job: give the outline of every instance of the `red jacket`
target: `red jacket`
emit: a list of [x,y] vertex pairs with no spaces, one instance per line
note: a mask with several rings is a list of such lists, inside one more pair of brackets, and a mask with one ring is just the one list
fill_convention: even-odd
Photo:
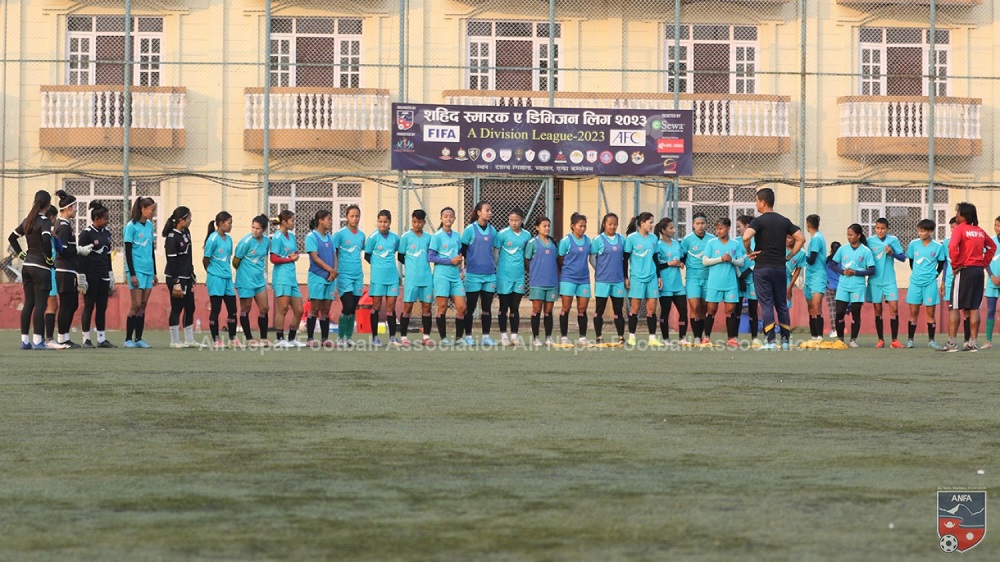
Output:
[[964,267],[975,266],[985,267],[990,263],[997,249],[996,245],[990,237],[982,228],[964,223],[960,223],[952,230],[949,246],[949,252],[953,269]]

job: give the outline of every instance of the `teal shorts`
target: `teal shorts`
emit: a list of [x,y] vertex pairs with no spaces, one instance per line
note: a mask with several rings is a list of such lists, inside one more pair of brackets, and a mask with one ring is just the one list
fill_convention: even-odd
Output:
[[630,280],[630,287],[628,290],[628,297],[631,299],[653,299],[659,296],[658,280],[655,277],[647,281]]
[[754,283],[752,281],[752,272],[748,279],[746,291],[741,294],[748,300],[758,300],[756,292]]
[[399,287],[398,283],[386,284],[375,284],[373,283],[369,285],[369,295],[375,297],[375,296],[384,297],[396,297],[399,293]]
[[728,303],[736,303],[740,301],[738,290],[719,291],[721,290],[708,289],[705,298],[706,302],[721,303],[723,302]]
[[624,298],[626,295],[626,290],[624,282],[613,283],[595,282],[594,293],[595,297],[602,298]]
[[688,299],[704,299],[707,292],[707,278],[693,278],[689,276],[686,281],[686,294]]
[[[126,270],[126,283],[129,287],[129,289],[152,289],[153,285],[152,281],[154,276],[140,273],[130,273]],[[131,280],[130,278],[131,274],[135,276],[139,285],[136,287],[131,286]]]
[[336,277],[336,288],[338,293],[342,296],[347,293],[351,293],[357,296],[361,296],[364,290],[363,277],[353,278],[349,278],[341,276]]
[[409,303],[418,302],[431,303],[433,296],[432,286],[428,285],[419,285],[415,286],[404,283],[404,302]]
[[55,271],[54,268],[51,272],[51,288],[49,293],[49,297],[54,297],[58,296],[58,290]]
[[850,303],[862,303],[866,302],[866,290],[861,290],[852,292],[847,290],[841,285],[837,290],[835,300]]
[[526,287],[523,276],[520,280],[514,279],[498,279],[497,286],[497,293],[503,295],[516,293],[521,295],[525,294]]
[[496,274],[485,275],[477,274],[471,274],[467,273],[465,279],[465,288],[467,292],[486,292],[495,293],[497,290],[497,278]]
[[318,274],[310,272],[308,275],[307,286],[308,295],[310,300],[325,301],[330,301],[334,300],[336,292],[336,281],[329,281]]
[[560,282],[559,289],[559,294],[562,296],[589,298],[591,297],[591,288],[589,283],[578,283]]
[[664,284],[662,289],[660,289],[659,296],[663,297],[686,296],[686,291],[683,285],[679,287],[672,287]]
[[804,295],[806,300],[809,302],[814,294],[825,295],[826,289],[826,284],[825,279],[822,284],[818,283],[812,284],[807,283],[804,288]]
[[466,293],[465,287],[460,279],[455,279],[439,276],[434,277],[434,297],[451,297],[460,296],[464,297]]
[[938,292],[938,287],[937,283],[932,283],[928,285],[922,286],[911,285],[907,292],[906,299],[906,303],[912,305],[935,306],[940,303],[940,296]]
[[990,272],[985,270],[984,275],[986,279],[984,293],[984,297],[990,297],[995,298],[1000,297],[1000,288],[993,284],[993,283],[989,276]]
[[557,300],[557,289],[553,287],[531,287],[529,290],[529,300],[535,301],[554,302]]
[[235,288],[239,298],[244,299],[252,298],[261,293],[266,291],[266,285],[261,285],[253,287],[247,286],[236,286]]
[[291,285],[279,284],[273,284],[272,287],[276,298],[283,297],[301,297],[301,293],[298,284]]
[[869,284],[867,288],[867,301],[877,304],[880,304],[884,301],[898,301],[898,288],[894,285],[885,285]]
[[207,291],[209,296],[234,296],[236,295],[232,279],[221,277],[214,275],[207,275],[205,283]]

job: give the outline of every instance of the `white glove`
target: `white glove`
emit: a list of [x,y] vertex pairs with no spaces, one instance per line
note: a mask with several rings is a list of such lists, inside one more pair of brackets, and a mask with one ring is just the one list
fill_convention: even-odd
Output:
[[84,294],[88,291],[89,287],[87,280],[86,275],[82,273],[77,273],[78,290],[80,294]]
[[89,255],[93,249],[93,246],[77,246],[77,254],[80,256],[85,257]]
[[115,280],[112,276],[108,281],[108,284],[109,296],[113,296],[115,292]]

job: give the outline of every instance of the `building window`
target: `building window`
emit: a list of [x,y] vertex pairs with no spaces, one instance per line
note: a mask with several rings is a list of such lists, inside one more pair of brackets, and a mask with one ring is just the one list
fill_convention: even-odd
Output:
[[523,21],[468,21],[467,29],[468,88],[474,90],[531,91],[547,91],[551,85],[553,90],[558,91],[558,59],[561,40],[561,24],[555,24],[552,52],[549,52],[549,24]]
[[362,20],[343,18],[274,18],[271,22],[271,51],[270,74],[271,86],[278,87],[360,88],[360,80]]
[[[905,247],[909,242],[917,237],[917,223],[927,217],[927,190],[923,188],[896,188],[858,187],[858,223],[863,229],[866,236],[873,236],[875,223],[880,218],[886,218],[890,226],[890,232],[897,236]],[[935,239],[942,240],[949,236],[948,223],[950,210],[948,189],[937,189],[934,195],[935,199],[932,219],[936,223]]]
[[[859,28],[860,57],[860,94],[876,96],[929,96],[931,79],[925,77],[930,66],[930,30],[914,28]],[[950,31],[937,29],[934,66],[936,95],[945,96],[949,94],[948,81],[950,55]]]
[[[67,79],[68,85],[124,85],[125,40],[126,26],[124,16],[68,16],[67,21],[68,58]],[[161,53],[163,37],[163,17],[134,17],[131,22],[132,44],[131,48],[132,70],[131,83],[138,86],[159,86],[161,82]]]
[[[318,210],[330,210],[333,214],[335,231],[347,225],[345,217],[347,207],[353,204],[362,207],[362,184],[358,182],[340,182],[334,183],[322,182],[308,183],[288,182],[272,184],[269,201],[269,217],[276,217],[282,210],[290,210],[296,214],[295,227],[294,231],[299,245],[304,244],[304,237],[310,232],[309,224]],[[364,212],[359,227],[364,230]]]
[[715,223],[719,218],[728,217],[732,224],[732,233],[735,237],[735,226],[736,218],[741,215],[755,216],[756,212],[756,191],[754,187],[709,186],[680,186],[678,194],[678,214],[676,222],[676,238],[682,238],[691,231],[691,225],[694,215],[698,213],[705,213],[708,223],[707,231],[714,235],[715,231]]
[[[124,214],[131,209],[136,197],[140,196],[153,198],[157,206],[157,217],[169,216],[172,210],[162,208],[161,188],[159,182],[131,182],[131,193],[127,202],[122,199],[123,178],[95,179],[74,178],[63,180],[63,187],[68,193],[77,197],[77,211],[74,224],[74,231],[77,235],[91,224],[89,205],[91,201],[98,200],[109,210],[109,222],[107,227],[111,234],[113,248],[120,252],[124,249],[123,238]],[[120,268],[115,263],[114,268]],[[160,230],[156,230],[158,236]]]
[[[679,77],[677,91],[682,93],[753,94],[757,92],[755,74],[758,50],[758,31],[756,26],[699,25],[680,25],[679,47],[675,38],[675,26],[669,23],[665,27],[665,36],[667,71],[666,92],[674,92],[674,75]],[[678,66],[675,72],[675,60]]]

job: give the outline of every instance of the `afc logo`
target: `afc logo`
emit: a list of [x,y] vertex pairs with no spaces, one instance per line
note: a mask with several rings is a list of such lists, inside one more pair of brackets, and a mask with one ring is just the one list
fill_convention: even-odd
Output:
[[610,129],[610,145],[617,147],[644,147],[646,143],[646,133],[644,129],[637,129],[633,130],[625,129]]

